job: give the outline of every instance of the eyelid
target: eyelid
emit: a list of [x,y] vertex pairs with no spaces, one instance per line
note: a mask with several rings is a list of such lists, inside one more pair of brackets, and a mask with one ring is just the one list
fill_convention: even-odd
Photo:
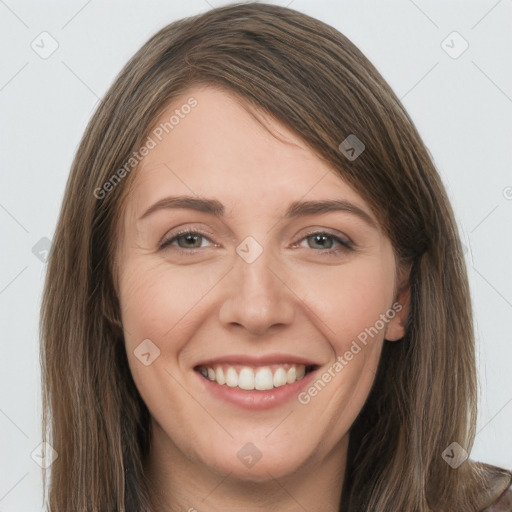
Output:
[[353,246],[354,244],[350,238],[346,235],[342,233],[332,230],[328,228],[315,227],[309,229],[306,233],[301,235],[300,241],[304,240],[303,239],[315,234],[323,234],[328,235],[341,241],[349,245]]
[[[302,248],[311,250],[322,257],[333,257],[340,256],[340,253],[345,253],[348,251],[354,251],[357,249],[348,237],[344,237],[325,229],[313,229],[304,234],[297,242],[293,243],[291,247],[295,249],[300,249],[299,243],[305,241],[309,237],[315,235],[326,235],[338,243],[338,247],[326,249],[314,249],[310,247],[302,247]],[[212,243],[209,247],[218,247],[219,245],[214,242],[200,229],[185,228],[183,230],[173,233],[169,236],[165,236],[157,248],[163,251],[171,247],[180,254],[193,256],[198,251],[206,249],[206,247],[199,247],[185,248],[177,246],[173,246],[173,242],[181,236],[188,235],[198,235]]]
[[335,240],[341,247],[322,250],[323,249],[310,249],[316,252],[327,256],[334,255],[334,256],[341,252],[348,251],[355,251],[356,247],[350,238],[340,233],[325,228],[315,227],[308,230],[305,234],[301,235],[298,241],[293,243],[291,247],[300,248],[299,244],[312,235],[326,235]]
[[[305,233],[295,242],[290,246],[293,248],[300,248],[299,244],[311,236],[316,235],[325,235],[329,237],[339,244],[338,247],[326,249],[316,249],[305,247],[304,248],[309,249],[320,255],[327,257],[331,256],[335,257],[347,252],[356,250],[355,244],[345,235],[326,228],[315,227],[310,229]],[[169,247],[173,246],[173,250],[184,255],[188,254],[191,255],[207,247],[185,248],[171,245],[175,240],[184,235],[198,235],[210,242],[212,246],[216,247],[220,246],[211,240],[207,230],[197,229],[191,226],[188,226],[178,231],[172,232],[163,238],[159,244],[158,249],[165,250]]]
[[[169,234],[166,234],[159,243],[158,246],[159,249],[164,249],[171,245],[171,242],[175,239],[181,236],[188,234],[192,234],[199,235],[206,239],[214,245],[218,245],[209,238],[214,234],[202,229],[197,228],[197,229],[191,226],[188,226],[178,231],[173,231]],[[185,249],[178,247],[175,248],[179,251],[191,252],[200,249],[200,248]]]

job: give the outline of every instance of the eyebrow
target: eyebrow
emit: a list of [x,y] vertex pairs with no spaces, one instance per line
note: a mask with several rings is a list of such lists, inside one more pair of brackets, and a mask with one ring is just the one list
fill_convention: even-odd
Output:
[[[298,201],[292,202],[287,209],[284,216],[286,218],[293,218],[310,215],[315,215],[338,211],[342,211],[355,215],[364,221],[370,226],[374,228],[378,227],[373,218],[365,211],[359,207],[345,200],[330,199],[326,200]],[[219,218],[225,215],[225,207],[221,202],[215,199],[211,199],[188,196],[170,196],[160,200],[147,209],[139,219],[140,221],[155,212],[164,209],[177,209],[181,208],[190,209],[210,214]]]

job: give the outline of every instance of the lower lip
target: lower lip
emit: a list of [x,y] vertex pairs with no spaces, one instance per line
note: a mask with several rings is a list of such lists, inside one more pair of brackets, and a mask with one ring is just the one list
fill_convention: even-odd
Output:
[[264,410],[279,406],[298,396],[299,393],[313,381],[317,369],[306,374],[302,379],[291,384],[286,384],[282,386],[265,391],[255,390],[250,391],[241,389],[237,387],[230,387],[226,385],[221,385],[204,377],[197,371],[195,371],[203,386],[215,397],[240,407],[252,410]]

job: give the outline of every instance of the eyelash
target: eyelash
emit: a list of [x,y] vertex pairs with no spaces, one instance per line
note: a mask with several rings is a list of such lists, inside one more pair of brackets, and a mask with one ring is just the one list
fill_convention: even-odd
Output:
[[[298,242],[292,246],[296,247],[298,243],[314,235],[321,235],[329,237],[340,244],[342,246],[335,249],[330,249],[326,250],[318,249],[312,249],[325,255],[330,256],[337,255],[337,253],[349,250],[354,250],[354,247],[352,243],[326,231],[314,231],[309,232]],[[206,234],[200,231],[188,230],[184,230],[175,234],[170,238],[164,239],[159,246],[159,250],[162,250],[171,245],[174,241],[183,236],[188,235],[198,235],[211,241]],[[173,249],[182,254],[188,254],[193,253],[201,248],[184,249],[177,246]]]
[[[347,240],[333,234],[327,231],[317,230],[312,230],[307,233],[299,242],[301,242],[314,235],[326,236],[339,243],[340,247],[337,248],[324,250],[320,249],[311,249],[322,254],[326,256],[335,256],[341,252],[350,251],[354,250],[353,244]],[[296,242],[293,246],[295,247],[297,244]]]

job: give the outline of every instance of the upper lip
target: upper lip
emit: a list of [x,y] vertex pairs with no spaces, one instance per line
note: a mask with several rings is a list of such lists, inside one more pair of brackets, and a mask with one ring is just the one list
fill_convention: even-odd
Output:
[[307,358],[294,355],[280,354],[257,355],[249,356],[246,354],[231,354],[217,357],[202,361],[194,367],[211,367],[222,364],[257,366],[262,366],[274,364],[287,364],[285,363],[309,366],[319,366],[319,363]]

